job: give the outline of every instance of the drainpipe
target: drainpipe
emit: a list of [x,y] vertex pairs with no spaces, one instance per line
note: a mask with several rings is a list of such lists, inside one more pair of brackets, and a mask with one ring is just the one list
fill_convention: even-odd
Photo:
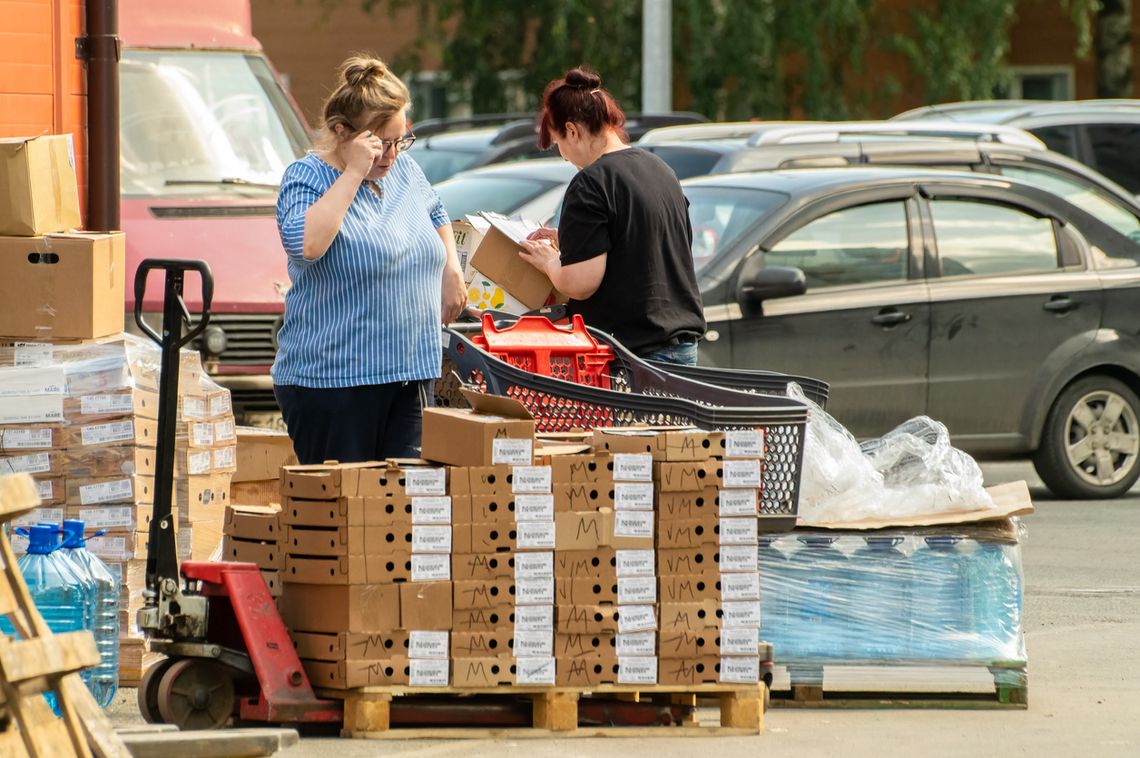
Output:
[[87,62],[88,190],[87,227],[93,231],[111,231],[121,229],[120,208],[119,78],[118,73],[121,45],[118,35],[118,0],[85,0],[87,36],[77,39],[77,56]]

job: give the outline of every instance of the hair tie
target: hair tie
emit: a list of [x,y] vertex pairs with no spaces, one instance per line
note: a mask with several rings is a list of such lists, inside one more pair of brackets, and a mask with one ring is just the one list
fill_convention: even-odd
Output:
[[590,91],[590,95],[598,94],[601,92],[600,88],[596,88]]

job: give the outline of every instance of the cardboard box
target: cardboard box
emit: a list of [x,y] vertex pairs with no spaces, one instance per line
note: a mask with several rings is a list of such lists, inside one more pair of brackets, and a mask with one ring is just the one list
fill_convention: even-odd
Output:
[[85,395],[65,397],[63,407],[65,419],[69,425],[85,425],[122,417],[140,417],[150,419],[157,419],[158,411],[158,393],[136,388],[125,388]]
[[[61,476],[70,469],[68,456],[66,451],[47,451],[43,452],[30,452],[13,455],[6,455],[0,454],[0,475],[23,473],[50,478]],[[110,471],[109,474],[134,472]],[[80,475],[100,475],[85,473]]]
[[115,477],[80,478],[70,478],[66,480],[66,499],[69,504],[86,506],[112,504],[153,504],[154,492],[154,478],[134,475],[122,475]]
[[556,535],[556,551],[594,550],[606,543],[606,520],[603,512],[584,512],[567,511],[555,513]]
[[365,532],[364,528],[343,526],[331,529],[319,528],[310,528],[289,525],[285,529],[284,539],[281,543],[281,550],[285,553],[293,555],[316,556],[330,556],[363,555],[365,551]]
[[284,557],[277,543],[269,543],[239,539],[227,535],[223,537],[222,552],[222,560],[229,562],[247,562],[257,564],[259,568],[264,569],[278,571],[284,568]]
[[698,603],[705,600],[718,598],[717,579],[712,576],[704,575],[663,575],[659,579],[659,593],[660,603],[664,605],[671,604]]
[[286,433],[250,427],[239,427],[236,432],[237,439],[236,470],[233,481],[238,482],[273,480],[279,480],[283,466],[293,465],[297,463],[291,440]]
[[290,636],[298,656],[303,659],[322,661],[341,661],[346,659],[345,634],[293,632]]
[[501,603],[490,608],[454,609],[452,615],[453,631],[490,631],[502,628],[513,629],[514,621],[514,601]]
[[615,633],[578,634],[563,633],[559,632],[554,637],[554,654],[560,661],[585,658],[595,659],[604,656],[616,656]]
[[136,446],[154,448],[157,442],[157,421],[143,418],[126,418],[78,426],[66,427],[63,438],[63,446],[70,449],[81,448],[91,448],[111,446]]
[[612,482],[582,482],[578,483],[553,483],[553,493],[555,497],[555,511],[594,511],[604,508],[613,508],[614,502],[614,487]]
[[691,575],[714,576],[719,574],[719,551],[716,545],[702,545],[694,548],[659,548],[657,552],[658,566],[658,573],[663,576],[682,575]]
[[285,553],[283,579],[289,584],[349,585],[366,583],[368,579],[364,555],[340,556],[312,556],[296,555]]
[[503,526],[512,526],[515,522],[515,507],[513,495],[507,494],[497,494],[493,495],[473,495],[457,497],[453,497],[452,521],[454,525],[478,523],[491,523]]
[[571,605],[585,606],[617,603],[617,577],[607,581],[600,578],[577,578],[573,579],[558,577],[555,583],[555,604],[567,606]]
[[494,657],[457,657],[452,664],[452,686],[459,688],[490,688],[502,686],[513,686],[515,682],[516,666],[513,658],[496,656]]
[[513,629],[504,627],[488,631],[451,631],[451,644],[452,658],[483,658],[508,657],[513,656]]
[[255,540],[267,542],[276,542],[283,537],[283,528],[279,521],[279,509],[265,506],[241,505],[230,505],[225,510],[224,530],[226,535],[245,540]]
[[509,294],[506,288],[473,268],[468,283],[468,306],[479,311],[492,310],[517,315],[523,315],[533,309],[526,305],[516,298]]
[[594,430],[593,445],[599,451],[607,451],[611,453],[650,453],[655,461],[704,461],[718,453],[709,432],[689,427],[651,427],[603,428]]
[[64,426],[57,424],[25,424],[23,425],[8,425],[0,426],[0,453],[9,454],[21,454],[31,451],[39,451],[64,447]]
[[482,553],[509,553],[515,549],[516,531],[514,525],[490,523],[477,523],[475,524],[458,524],[453,526],[452,552],[465,554]]
[[496,608],[508,603],[513,604],[514,596],[514,581],[513,577],[479,581],[455,581],[453,605],[455,610],[479,609]]
[[659,492],[657,498],[658,524],[663,523],[668,520],[703,518],[707,515],[715,518],[718,513],[718,492],[716,488],[708,487],[697,491],[687,492]]
[[463,554],[453,553],[451,560],[453,581],[482,581],[498,579],[508,579],[514,577],[514,566],[513,553],[477,554]]
[[572,687],[594,686],[608,684],[616,684],[618,666],[616,657],[598,656],[565,660],[559,659],[556,682],[557,686]]
[[698,632],[684,631],[663,631],[658,633],[658,657],[663,659],[668,658],[680,658],[688,660],[705,656],[720,656],[719,632],[714,629],[707,629]]
[[62,451],[56,456],[60,459],[59,465],[69,477],[82,478],[111,477],[136,474],[149,477],[154,477],[157,454],[154,449],[128,445],[119,447],[103,447],[81,448]]
[[469,220],[468,219],[452,220],[451,224],[460,265],[463,270],[465,283],[471,284],[476,272],[471,265],[471,259],[481,243],[487,229],[486,222],[480,218],[481,225],[477,226]]
[[694,633],[718,628],[720,622],[719,615],[719,602],[711,597],[697,602],[683,603],[661,602],[658,621],[660,632],[687,632]]
[[[426,459],[456,466],[485,466],[506,463],[513,465],[530,465],[533,459],[535,424],[533,418],[522,404],[511,398],[475,393],[464,390],[463,395],[471,405],[472,409],[440,408],[426,408],[423,413],[422,454]],[[524,449],[529,441],[530,452],[515,451],[511,441],[520,441]],[[522,458],[510,459],[515,452],[519,452]]]
[[[515,224],[497,214],[483,214],[492,223],[470,260],[470,266],[489,280],[499,284],[505,292],[516,299],[528,309],[537,309],[546,304],[554,293],[554,288],[548,277],[519,256],[518,237],[526,238],[526,229],[535,225]],[[477,275],[473,281],[480,280]]]
[[[541,462],[551,466],[553,484],[598,484],[602,490],[612,489],[613,478],[612,469],[612,457],[607,454],[597,455],[590,453],[577,453],[573,454],[542,455]],[[543,453],[544,448],[539,448],[539,454]]]
[[71,134],[0,139],[0,187],[5,187],[5,202],[0,205],[0,235],[33,236],[76,229],[82,226],[79,202],[74,145]]
[[714,514],[712,519],[691,519],[668,521],[661,524],[657,532],[657,543],[659,547],[668,548],[695,548],[708,545],[716,546],[718,538],[719,523]]
[[719,485],[719,479],[716,475],[721,462],[715,461],[684,461],[682,462],[655,462],[654,467],[654,479],[659,493],[676,492],[689,492],[702,490],[706,487],[715,487]]
[[450,631],[452,627],[452,616],[453,606],[451,582],[405,582],[398,585],[400,600],[400,628],[406,630],[433,630]]
[[[64,518],[77,519],[85,522],[87,530],[134,531],[146,532],[149,528],[153,513],[153,506],[129,504],[109,504],[89,506],[69,505],[64,508]],[[175,528],[177,528],[177,517],[173,519]]]
[[316,632],[383,632],[400,628],[400,589],[403,585],[385,584],[332,586],[322,585],[291,584],[279,602],[282,618],[289,630]]
[[703,656],[696,658],[663,658],[659,660],[659,684],[666,685],[686,685],[715,684],[719,683],[720,660],[718,656]]
[[616,580],[616,564],[615,549],[608,547],[601,547],[591,550],[578,550],[556,551],[554,557],[556,578],[602,578]]
[[614,633],[618,632],[618,623],[617,619],[618,607],[613,605],[573,606],[555,605],[555,628],[557,633],[566,634],[591,634]]
[[357,660],[384,660],[407,657],[409,645],[409,637],[407,632],[402,630],[393,630],[379,633],[362,633],[350,632],[345,634],[343,644],[346,658]]
[[122,332],[124,327],[124,291],[125,247],[123,234],[76,234],[25,238],[0,236],[0,301],[7,303],[25,303],[25,307],[10,307],[0,310],[0,333],[11,336],[34,338],[66,338],[93,339]]
[[229,474],[213,474],[208,476],[191,476],[175,481],[174,499],[178,506],[179,516],[186,524],[204,520],[216,520],[220,523],[224,517],[224,509],[229,503]]
[[280,478],[270,480],[235,482],[231,484],[231,501],[236,504],[259,506],[275,506],[279,508],[282,501],[280,490]]
[[404,685],[409,685],[410,663],[408,658],[394,658],[387,660],[376,661],[346,660],[337,662],[302,660],[303,667],[313,686],[334,689],[351,689],[360,687]]

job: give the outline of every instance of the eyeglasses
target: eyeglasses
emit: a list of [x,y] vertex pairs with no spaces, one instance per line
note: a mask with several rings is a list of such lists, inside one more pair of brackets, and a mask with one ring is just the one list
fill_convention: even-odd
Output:
[[407,150],[413,145],[416,140],[415,135],[409,134],[400,138],[392,140],[379,139],[381,148],[382,154],[387,153],[391,147],[396,146],[396,152],[402,152]]

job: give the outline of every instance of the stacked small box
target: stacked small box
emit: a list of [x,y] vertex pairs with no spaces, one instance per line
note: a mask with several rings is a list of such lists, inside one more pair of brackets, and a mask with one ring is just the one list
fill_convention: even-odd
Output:
[[257,505],[275,505],[279,507],[281,503],[280,482],[281,467],[298,463],[294,453],[292,441],[285,432],[249,427],[237,427],[236,469],[231,479],[231,501],[236,504]]
[[281,593],[281,572],[284,567],[282,545],[283,537],[278,508],[266,506],[246,505],[231,505],[226,507],[222,546],[222,560],[229,562],[248,562],[258,565],[272,597],[279,597]]
[[[410,479],[406,487],[411,507],[411,580],[413,584],[434,583],[451,585],[452,522],[453,502],[445,487],[440,486],[445,480],[437,474],[434,479],[429,476],[418,482]],[[450,682],[450,624],[445,628],[412,628],[410,620],[403,630],[408,637],[409,681],[410,686],[447,686]],[[451,472],[455,486],[450,487],[462,497],[466,487],[461,473]],[[441,473],[445,469],[429,469]]]
[[526,445],[517,445],[517,462],[512,471],[512,488],[514,495],[516,528],[515,551],[515,620],[513,646],[516,662],[516,683],[532,685],[554,685],[556,681],[556,660],[554,653],[555,554],[556,534],[554,496],[552,490],[552,470],[550,465],[530,465],[533,459],[533,439],[519,440]]
[[617,549],[615,554],[616,566],[618,633],[615,640],[618,663],[618,684],[656,684],[658,679],[657,634],[657,582],[653,550],[655,531],[654,502],[654,468],[652,455],[647,452],[617,452],[612,455],[614,538],[647,540],[646,547],[638,549]]
[[214,552],[220,543],[225,516],[225,507],[230,504],[231,479],[236,467],[236,432],[230,393],[207,378],[185,385],[180,382],[178,425],[176,431],[174,508],[179,529],[177,543],[181,559],[207,560]]

